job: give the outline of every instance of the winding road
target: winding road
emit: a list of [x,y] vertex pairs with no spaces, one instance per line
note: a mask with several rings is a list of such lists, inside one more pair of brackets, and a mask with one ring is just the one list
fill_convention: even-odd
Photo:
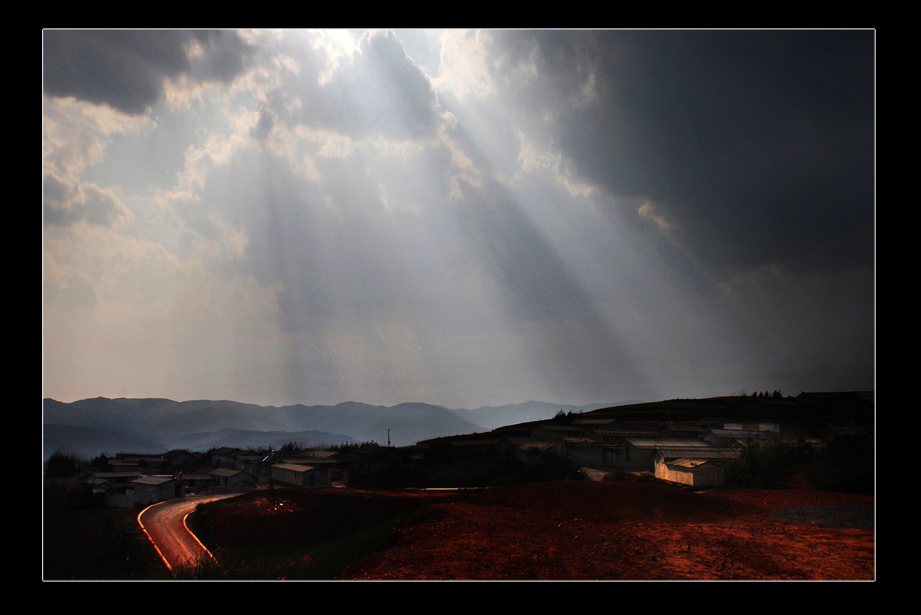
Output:
[[182,565],[198,563],[203,558],[213,557],[206,547],[191,532],[185,524],[186,517],[195,510],[198,504],[234,496],[235,494],[226,495],[197,496],[164,501],[150,506],[142,511],[138,516],[138,523],[155,547],[168,568],[173,570]]

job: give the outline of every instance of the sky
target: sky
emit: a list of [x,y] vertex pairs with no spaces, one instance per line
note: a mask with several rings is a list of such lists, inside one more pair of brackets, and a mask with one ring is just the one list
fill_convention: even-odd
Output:
[[875,389],[875,32],[871,30],[337,30],[43,30],[42,395],[68,402],[96,396],[227,399],[263,405],[426,402],[459,409],[536,400],[579,405],[755,393]]

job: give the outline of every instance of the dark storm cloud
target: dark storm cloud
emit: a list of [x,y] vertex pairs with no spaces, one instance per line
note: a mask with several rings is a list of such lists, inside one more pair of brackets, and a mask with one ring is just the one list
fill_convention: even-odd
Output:
[[204,50],[204,56],[198,77],[207,80],[215,80],[227,83],[231,82],[244,68],[246,59],[252,52],[249,46],[235,31],[213,30],[211,31],[195,31],[191,34],[202,46]]
[[647,198],[682,232],[689,248],[708,265],[750,267],[776,262],[789,269],[822,270],[873,263],[874,185],[874,33],[867,31],[614,31],[593,33],[561,32],[505,33],[498,41],[513,59],[535,61],[541,78],[520,93],[520,100],[533,107],[571,99],[578,86],[594,74],[595,102],[565,107],[557,141],[578,174],[607,188],[614,195]]
[[63,97],[70,96],[97,104],[107,104],[123,112],[133,114],[143,113],[146,107],[157,101],[161,93],[163,78],[192,72],[193,68],[187,56],[187,45],[195,38],[205,50],[197,78],[228,82],[241,71],[248,48],[235,32],[223,31],[215,32],[167,30],[44,30],[43,35],[43,87],[46,95]]

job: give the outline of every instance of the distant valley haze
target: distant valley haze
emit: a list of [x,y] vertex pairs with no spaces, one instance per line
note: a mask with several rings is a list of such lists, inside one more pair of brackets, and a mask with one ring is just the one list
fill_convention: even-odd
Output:
[[63,444],[75,438],[153,447],[204,447],[219,441],[355,438],[410,443],[436,432],[488,430],[526,400],[547,400],[547,413],[625,401],[708,397],[741,393],[875,390],[876,156],[876,34],[872,29],[824,30],[350,30],[44,30],[43,45],[42,395],[45,436]]
[[473,410],[447,408],[421,403],[407,403],[389,407],[350,402],[329,406],[305,406],[267,407],[230,401],[197,400],[180,402],[163,399],[111,399],[99,397],[67,403],[49,399],[43,401],[44,460],[57,451],[76,454],[89,458],[102,454],[113,455],[120,452],[159,453],[174,449],[203,451],[222,446],[245,448],[279,448],[291,442],[307,447],[369,442],[406,446],[425,439],[487,431],[506,425],[551,418],[558,412],[581,412],[616,404],[597,404],[584,407],[533,401],[497,407],[484,407]]

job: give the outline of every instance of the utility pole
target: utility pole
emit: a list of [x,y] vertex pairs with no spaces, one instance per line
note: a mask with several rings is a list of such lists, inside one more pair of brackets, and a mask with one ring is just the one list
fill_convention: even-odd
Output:
[[389,428],[387,428],[388,437],[387,442],[387,446],[390,447],[391,445],[390,437],[390,433],[391,429]]

